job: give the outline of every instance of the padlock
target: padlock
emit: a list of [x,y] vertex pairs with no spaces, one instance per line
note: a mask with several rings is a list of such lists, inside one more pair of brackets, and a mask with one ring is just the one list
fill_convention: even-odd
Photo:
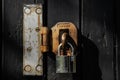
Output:
[[52,28],[52,51],[56,56],[56,73],[76,73],[76,51],[78,42],[77,41],[77,29],[73,23],[69,22],[59,22],[54,26]]
[[[74,54],[74,48],[71,43],[65,41],[61,41],[63,42],[59,44],[61,45],[58,46],[58,54],[56,56],[56,73],[75,73],[76,71],[76,56]],[[63,45],[64,47],[65,50],[63,50]],[[67,45],[64,45],[65,44]]]

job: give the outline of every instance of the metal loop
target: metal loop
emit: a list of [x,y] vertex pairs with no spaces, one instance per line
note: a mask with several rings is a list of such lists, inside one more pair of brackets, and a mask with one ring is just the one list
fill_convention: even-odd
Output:
[[[72,49],[72,57],[74,54],[74,49],[71,43],[67,42],[68,46],[69,44]],[[58,47],[58,56],[60,56],[60,48],[62,45],[62,43],[60,43],[60,45]]]

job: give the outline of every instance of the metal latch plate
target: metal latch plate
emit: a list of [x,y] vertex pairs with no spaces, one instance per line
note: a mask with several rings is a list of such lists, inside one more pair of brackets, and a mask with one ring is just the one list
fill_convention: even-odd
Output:
[[23,20],[23,75],[42,75],[43,73],[43,69],[42,54],[40,50],[40,46],[41,44],[40,40],[41,38],[40,31],[40,27],[42,27],[42,5],[40,4],[31,4],[29,5],[24,5],[23,10],[23,17],[24,15]]

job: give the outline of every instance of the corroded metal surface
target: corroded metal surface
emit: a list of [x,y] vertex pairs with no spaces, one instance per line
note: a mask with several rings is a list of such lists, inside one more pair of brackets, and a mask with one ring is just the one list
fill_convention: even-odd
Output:
[[[52,26],[52,41],[53,39],[52,44],[52,51],[56,54],[57,53],[57,49],[59,45],[60,41],[59,40],[60,30],[64,30],[68,29],[69,32],[68,33],[71,38],[72,38],[76,45],[77,45],[77,30],[74,24],[70,22],[61,22],[57,23],[53,28]],[[55,44],[55,45],[54,46],[54,44]]]
[[43,67],[42,58],[42,54],[40,50],[40,46],[41,44],[40,40],[41,38],[40,31],[40,27],[42,27],[42,5],[40,4],[38,5],[32,4],[30,5],[24,5],[23,14],[24,14],[23,23],[24,23],[23,26],[23,47],[24,45],[23,50],[23,75],[42,75],[43,73],[43,69],[42,65]]
[[[56,24],[52,29],[52,50],[56,55],[56,73],[76,73],[76,58],[75,54],[76,56],[75,50],[76,48],[75,47],[76,45],[77,47],[77,29],[73,23],[69,22],[60,22]],[[75,46],[73,45],[74,42],[75,44]]]
[[56,73],[76,73],[76,56],[56,56]]
[[48,40],[49,36],[48,38],[49,34],[49,31],[47,27],[41,27],[40,36],[41,34],[41,44],[40,48],[41,52],[48,52],[49,48],[49,44],[48,46],[49,42],[48,44],[49,40],[48,42],[49,38]]

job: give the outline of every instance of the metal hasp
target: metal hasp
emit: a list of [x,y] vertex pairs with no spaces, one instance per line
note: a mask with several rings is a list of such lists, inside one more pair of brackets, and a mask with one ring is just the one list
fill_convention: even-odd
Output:
[[69,22],[60,22],[56,24],[52,29],[52,50],[56,55],[56,73],[76,73],[76,56],[77,40],[77,29],[73,23]]
[[42,54],[40,47],[41,45],[41,35],[40,33],[42,25],[42,5],[40,4],[32,4],[28,5],[24,5],[23,10],[23,75],[43,75],[43,69]]

